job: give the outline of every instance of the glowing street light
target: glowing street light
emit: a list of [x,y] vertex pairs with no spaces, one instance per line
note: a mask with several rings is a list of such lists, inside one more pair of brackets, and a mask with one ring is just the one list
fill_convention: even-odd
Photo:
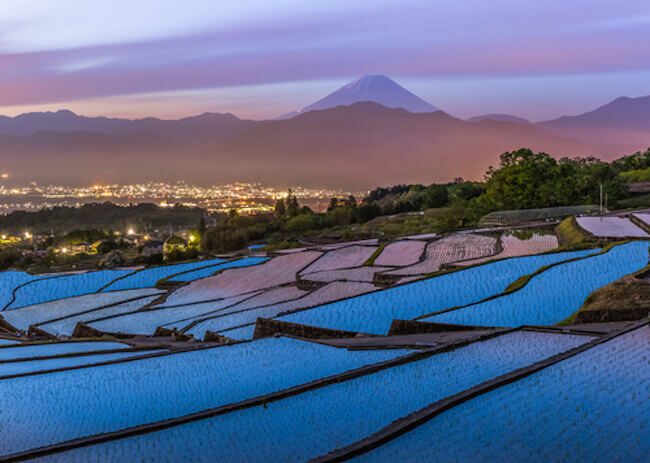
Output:
[[192,242],[194,242],[196,238],[195,237],[194,235],[190,235],[189,237],[189,241]]
[[128,235],[133,235],[135,234],[135,230],[133,228],[129,228],[127,232]]
[[1,237],[2,240],[6,240],[7,239],[7,235],[3,234]]
[[65,254],[68,251],[67,248],[65,248],[65,247],[61,249],[61,252]]
[[32,237],[31,233],[27,231],[26,231],[24,235],[26,239],[31,239]]

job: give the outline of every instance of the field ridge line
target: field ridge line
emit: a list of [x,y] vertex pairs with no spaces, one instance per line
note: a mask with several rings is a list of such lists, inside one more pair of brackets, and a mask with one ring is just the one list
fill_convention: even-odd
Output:
[[415,352],[393,359],[364,366],[271,393],[178,417],[131,427],[120,430],[83,437],[7,455],[0,456],[0,462],[23,461],[89,446],[153,432],[221,415],[240,410],[278,401],[289,397],[360,377],[405,364],[425,359],[434,355],[457,349],[473,343],[478,342],[519,330],[519,327],[499,332],[487,334],[481,337],[458,341],[435,348]]
[[620,331],[609,334],[532,364],[512,371],[440,400],[421,409],[394,421],[385,427],[365,438],[347,446],[332,451],[325,455],[311,459],[308,463],[329,463],[346,461],[375,449],[413,430],[444,412],[475,398],[490,392],[501,387],[518,381],[606,342],[648,324],[650,320],[646,319]]

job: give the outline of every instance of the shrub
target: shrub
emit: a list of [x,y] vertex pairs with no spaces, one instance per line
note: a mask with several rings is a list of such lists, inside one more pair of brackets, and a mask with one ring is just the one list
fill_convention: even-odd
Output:
[[113,250],[102,256],[98,263],[100,268],[111,268],[123,266],[125,265],[125,260],[121,252],[117,250]]

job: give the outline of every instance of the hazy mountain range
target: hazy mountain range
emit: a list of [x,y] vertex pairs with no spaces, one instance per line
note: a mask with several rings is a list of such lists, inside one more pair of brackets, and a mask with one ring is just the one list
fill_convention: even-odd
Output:
[[545,151],[555,156],[594,156],[610,159],[650,146],[650,97],[621,98],[583,115],[564,117],[536,124],[510,115],[492,114],[463,121],[437,109],[384,76],[365,76],[317,102],[278,120],[260,121],[242,120],[230,114],[208,113],[178,120],[148,118],[136,120],[79,116],[69,111],[24,114],[13,118],[0,117],[0,159],[3,171],[10,173],[12,180],[21,183],[31,181],[80,184],[182,179],[195,182],[206,182],[259,180],[272,185],[327,185],[355,189],[395,183],[446,181],[458,176],[479,179],[487,167],[497,163],[500,152],[525,147]]

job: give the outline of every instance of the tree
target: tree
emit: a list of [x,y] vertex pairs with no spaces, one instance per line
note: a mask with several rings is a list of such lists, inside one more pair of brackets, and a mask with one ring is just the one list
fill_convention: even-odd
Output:
[[286,218],[287,214],[285,202],[283,198],[278,198],[275,203],[274,213],[275,217],[279,219],[279,220],[283,220]]
[[106,254],[99,260],[98,264],[100,268],[111,268],[123,266],[125,265],[125,260],[121,252],[117,250],[113,250]]
[[381,215],[381,210],[379,206],[374,202],[370,203],[364,202],[357,209],[357,213],[358,221],[363,223],[373,219]]
[[288,189],[288,195],[286,201],[286,206],[287,216],[290,218],[296,217],[299,212],[299,204],[297,199],[295,195],[292,195],[292,189]]
[[470,222],[470,220],[467,208],[468,202],[457,197],[456,199],[452,200],[448,207],[444,209],[438,214],[435,217],[436,228],[440,231],[453,231],[467,226]]
[[290,219],[284,224],[283,228],[287,231],[295,233],[302,233],[312,229],[316,228],[317,218],[312,214],[300,214]]
[[197,232],[201,238],[205,233],[206,229],[206,224],[205,219],[202,215],[197,228]]
[[451,197],[458,198],[466,200],[470,200],[474,198],[479,196],[485,192],[485,188],[480,184],[473,182],[463,182],[452,185],[449,192]]
[[445,206],[448,204],[449,200],[447,188],[443,185],[432,184],[426,188],[425,193],[425,207],[430,208],[440,208]]
[[487,183],[485,196],[482,200],[494,210],[523,209],[548,207],[556,204],[549,204],[549,198],[553,197],[557,168],[557,162],[546,153],[534,153],[528,149],[521,149],[517,151],[503,153],[500,158],[500,169],[489,167],[486,176]]

